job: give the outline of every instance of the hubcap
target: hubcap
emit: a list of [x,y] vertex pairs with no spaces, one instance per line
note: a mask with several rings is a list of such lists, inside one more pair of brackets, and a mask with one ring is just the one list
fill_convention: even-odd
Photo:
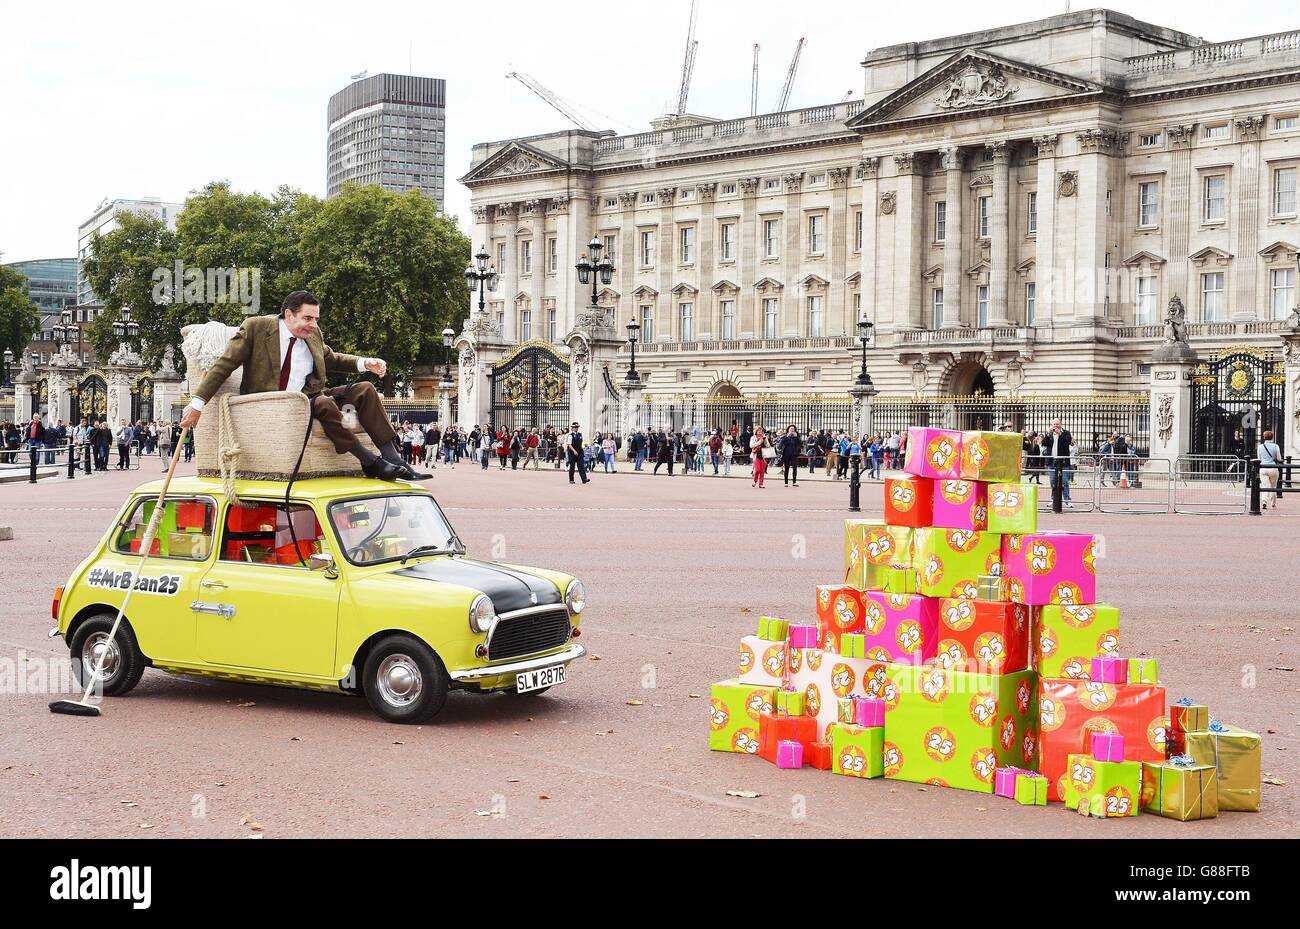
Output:
[[400,707],[409,705],[418,699],[423,689],[422,675],[416,662],[409,656],[402,654],[393,654],[384,659],[377,670],[376,684],[385,702],[391,705]]
[[89,636],[83,647],[82,659],[83,667],[87,676],[93,673],[101,659],[103,663],[101,673],[102,679],[107,680],[113,676],[120,662],[121,657],[119,648],[115,640],[110,639],[107,632],[96,632]]

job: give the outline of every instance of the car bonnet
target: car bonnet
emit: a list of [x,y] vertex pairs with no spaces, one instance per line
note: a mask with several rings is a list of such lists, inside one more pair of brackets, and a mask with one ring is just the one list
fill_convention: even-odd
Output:
[[409,566],[393,572],[398,575],[452,584],[479,590],[489,596],[498,615],[534,606],[561,602],[561,594],[553,583],[541,577],[487,562],[457,557],[442,557]]

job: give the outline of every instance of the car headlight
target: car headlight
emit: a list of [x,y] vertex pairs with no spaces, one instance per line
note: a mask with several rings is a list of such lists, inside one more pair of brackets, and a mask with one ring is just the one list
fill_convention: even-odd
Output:
[[472,629],[479,633],[487,633],[495,617],[495,611],[491,599],[485,595],[478,595],[471,605],[469,613],[469,622]]
[[581,581],[574,579],[568,586],[565,595],[565,600],[566,606],[570,613],[574,615],[581,614],[585,606],[585,589]]

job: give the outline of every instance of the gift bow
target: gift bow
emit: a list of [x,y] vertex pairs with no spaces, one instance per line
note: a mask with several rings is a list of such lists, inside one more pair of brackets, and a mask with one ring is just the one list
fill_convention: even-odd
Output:
[[1183,754],[1182,755],[1174,756],[1169,759],[1168,764],[1175,767],[1191,767],[1197,765],[1195,760],[1191,755]]
[[1191,697],[1182,697],[1175,701],[1174,705],[1183,706],[1191,706],[1195,705]]
[[1211,717],[1209,723],[1209,731],[1220,733],[1228,731],[1228,727],[1213,717]]

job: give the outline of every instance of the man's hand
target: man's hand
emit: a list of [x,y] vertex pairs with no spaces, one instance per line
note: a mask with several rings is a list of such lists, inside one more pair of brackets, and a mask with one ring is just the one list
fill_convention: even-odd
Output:
[[367,359],[365,363],[365,367],[369,372],[373,373],[382,378],[386,375],[387,366],[385,361],[381,359]]
[[184,411],[180,423],[182,427],[191,429],[197,425],[201,415],[201,411],[192,407],[187,406]]

